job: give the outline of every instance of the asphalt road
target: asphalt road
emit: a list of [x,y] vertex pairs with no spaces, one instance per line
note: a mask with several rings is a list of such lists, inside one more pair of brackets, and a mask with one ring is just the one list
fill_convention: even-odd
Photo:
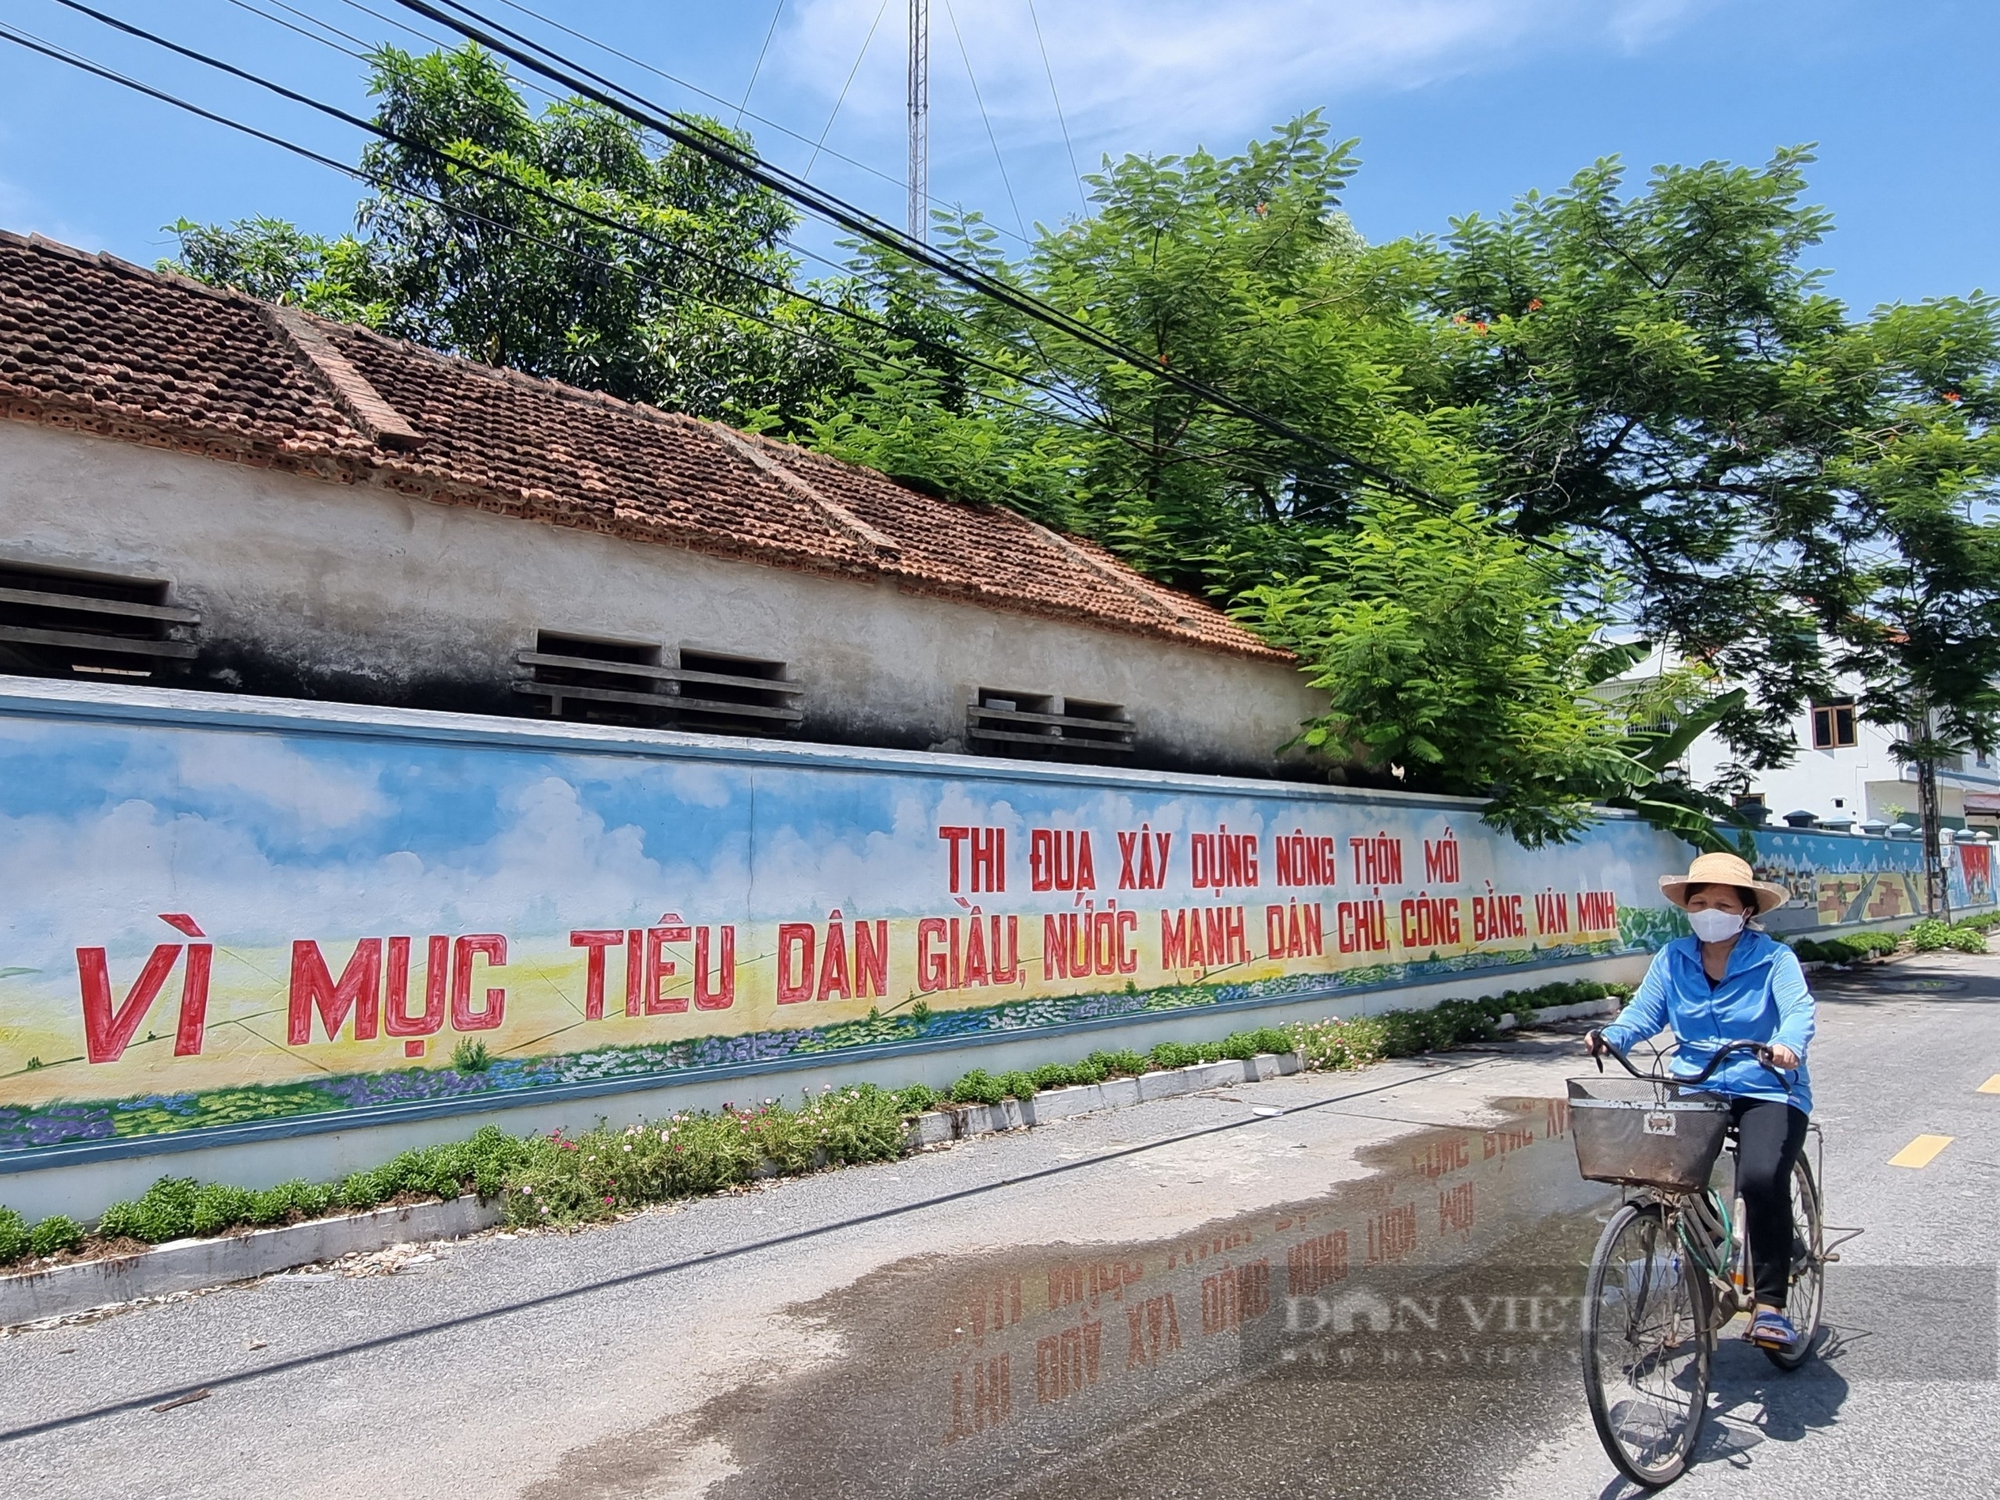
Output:
[[[0,1340],[0,1493],[9,1496],[703,1496],[1198,1496],[1599,1497],[1622,1492],[1587,1425],[1574,1365],[1574,1293],[1607,1200],[1576,1176],[1559,1095],[1579,1063],[1572,1039],[1543,1037],[1452,1057],[1224,1090],[697,1203],[573,1236],[484,1237],[435,1256],[284,1278]],[[1701,1461],[1679,1488],[1693,1494],[1985,1496],[1993,1491],[2000,1095],[1976,1092],[2000,1067],[2000,958],[1916,960],[1822,987],[1822,1035],[1814,1050],[1829,1220],[1862,1227],[1829,1285],[1831,1333],[1821,1359],[1786,1377],[1739,1345],[1723,1349]],[[1923,1132],[1953,1138],[1924,1168],[1891,1167],[1888,1159]]]

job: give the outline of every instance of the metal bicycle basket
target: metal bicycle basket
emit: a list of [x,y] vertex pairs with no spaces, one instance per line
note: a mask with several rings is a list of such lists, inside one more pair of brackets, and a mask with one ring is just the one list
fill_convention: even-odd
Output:
[[1727,1132],[1731,1114],[1729,1102],[1715,1095],[1682,1091],[1678,1086],[1631,1079],[1568,1079],[1571,1132],[1581,1176],[1585,1179],[1693,1193],[1706,1186]]

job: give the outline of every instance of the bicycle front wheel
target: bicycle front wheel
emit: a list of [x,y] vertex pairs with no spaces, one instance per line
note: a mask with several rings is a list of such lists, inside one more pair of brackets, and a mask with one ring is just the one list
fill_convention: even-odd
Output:
[[1581,1323],[1584,1380],[1591,1415],[1604,1449],[1622,1473],[1639,1485],[1654,1489],[1673,1482],[1684,1471],[1704,1418],[1710,1375],[1707,1282],[1680,1242],[1677,1221],[1661,1203],[1626,1204],[1609,1221],[1593,1257],[1585,1287]]

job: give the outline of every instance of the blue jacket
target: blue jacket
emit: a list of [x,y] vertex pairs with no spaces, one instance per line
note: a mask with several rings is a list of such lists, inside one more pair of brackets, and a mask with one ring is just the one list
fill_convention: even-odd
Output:
[[1809,1114],[1812,1101],[1805,1054],[1815,1031],[1815,1005],[1799,962],[1790,949],[1766,934],[1746,928],[1731,951],[1723,980],[1711,987],[1702,962],[1699,942],[1691,936],[1674,939],[1656,954],[1636,994],[1602,1035],[1621,1052],[1671,1026],[1680,1046],[1671,1066],[1674,1073],[1687,1078],[1699,1072],[1720,1045],[1737,1040],[1784,1043],[1800,1056],[1798,1072],[1780,1077],[1747,1054],[1734,1054],[1703,1088],[1714,1093],[1786,1101]]

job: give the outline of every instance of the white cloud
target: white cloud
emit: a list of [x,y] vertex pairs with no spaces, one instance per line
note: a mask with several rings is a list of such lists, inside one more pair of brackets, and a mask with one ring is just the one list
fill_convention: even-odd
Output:
[[182,787],[198,792],[226,791],[250,798],[287,820],[291,830],[304,837],[340,830],[388,815],[391,805],[380,790],[377,771],[359,771],[326,755],[307,757],[274,737],[244,735],[230,739],[208,734],[185,734],[177,737],[178,778]]
[[[1527,54],[1580,45],[1625,52],[1645,46],[1713,0],[1233,0],[1099,0],[1091,5],[1040,5],[1042,34],[1073,133],[1114,149],[1172,149],[1149,140],[1151,124],[1172,123],[1180,133],[1217,129],[1239,132],[1270,124],[1275,100],[1325,99],[1364,88],[1408,88],[1493,67]],[[933,7],[931,64],[934,93],[963,79],[960,35],[997,128],[1054,139],[1056,127],[1048,83],[1026,0],[957,0],[957,34],[943,4]],[[833,98],[876,11],[878,0],[806,0],[782,38],[776,64],[802,89]],[[842,117],[882,124],[902,118],[903,30],[884,24],[843,107]]]

